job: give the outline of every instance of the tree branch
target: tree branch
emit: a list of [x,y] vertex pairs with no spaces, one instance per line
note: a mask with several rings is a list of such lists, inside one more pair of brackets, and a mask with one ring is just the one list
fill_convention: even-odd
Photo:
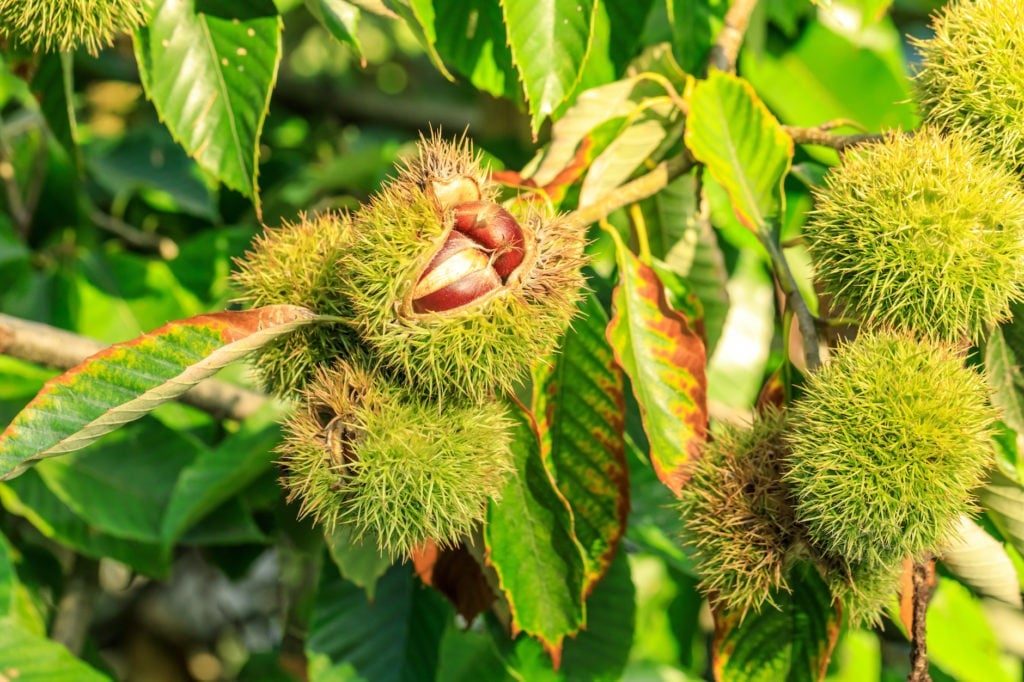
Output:
[[734,0],[724,18],[724,24],[709,54],[709,66],[724,72],[734,72],[738,55],[751,15],[757,4],[757,0]]
[[[38,364],[64,370],[74,367],[87,357],[106,347],[100,342],[47,325],[0,314],[0,353]],[[204,411],[219,419],[243,420],[262,406],[267,399],[264,395],[214,379],[206,379],[178,398],[179,401]]]
[[926,639],[926,615],[931,594],[930,577],[930,561],[926,559],[918,563],[914,563],[912,571],[913,607],[911,641],[911,668],[908,678],[908,682],[931,682],[928,667]]
[[807,128],[786,125],[781,127],[797,144],[806,144],[827,147],[839,151],[843,151],[849,147],[865,143],[881,141],[885,139],[886,134],[873,134],[863,133],[847,135],[839,135],[831,133],[829,123],[819,127]]

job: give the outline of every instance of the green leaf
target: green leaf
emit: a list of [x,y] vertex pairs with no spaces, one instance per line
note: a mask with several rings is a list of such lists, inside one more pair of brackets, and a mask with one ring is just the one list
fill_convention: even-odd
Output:
[[25,631],[18,624],[7,618],[2,618],[0,622],[0,631],[3,635],[0,639],[0,679],[5,680],[31,682],[44,680],[48,682],[110,682],[111,678],[97,671],[75,657],[63,646],[40,636]]
[[280,336],[317,319],[311,311],[297,306],[279,305],[244,311],[206,314],[170,323],[148,334],[100,351],[65,373],[49,381],[0,436],[0,479],[10,478],[22,472],[32,461],[82,448],[125,423],[135,420],[159,405],[180,395],[197,383],[226,365]]
[[627,464],[625,459],[623,378],[604,335],[608,317],[594,296],[588,296],[581,304],[580,314],[563,340],[559,353],[536,367],[534,373],[533,413],[536,417],[543,459],[558,489],[572,510],[574,535],[583,547],[586,572],[583,593],[588,593],[595,583],[603,576],[624,532],[629,503],[629,488]]
[[82,519],[87,519],[92,527],[101,532],[120,538],[153,544],[161,544],[161,527],[165,509],[181,471],[195,458],[195,451],[201,445],[154,420],[148,420],[127,427],[101,440],[88,450],[40,462],[35,469],[51,491]]
[[677,126],[673,126],[672,105],[666,101],[664,105],[645,108],[639,119],[626,127],[592,162],[580,190],[579,205],[585,206],[596,203],[609,192],[622,184],[649,159],[656,158],[656,151],[673,138],[677,139],[680,131]]
[[1019,552],[1024,553],[1024,486],[1001,471],[996,469],[990,476],[988,483],[978,491],[979,500],[1002,535]]
[[595,587],[587,602],[588,608],[587,627],[574,638],[566,642],[561,666],[567,680],[585,682],[612,681],[620,679],[633,645],[636,610],[636,590],[632,580],[629,562],[625,553],[619,550],[609,565],[608,572]]
[[437,46],[438,35],[435,25],[435,11],[432,0],[383,0],[387,7],[403,19],[416,37],[437,70],[448,80],[455,80],[438,53]]
[[986,341],[984,351],[986,379],[991,389],[991,401],[1000,411],[1002,420],[1018,434],[1018,444],[1024,435],[1024,375],[1021,371],[1021,365],[1024,360],[1024,307],[1016,305],[1012,307],[1013,319],[1009,322],[995,328]]
[[598,4],[595,0],[501,0],[513,61],[522,82],[531,118],[531,126],[535,136],[541,123],[569,98],[576,86],[591,48],[595,12]]
[[715,0],[668,0],[669,20],[672,30],[672,47],[681,67],[688,73],[698,75],[703,72],[711,46],[723,23],[723,18],[729,3]]
[[616,242],[619,282],[613,294],[613,315],[606,332],[617,361],[631,380],[633,391],[639,404],[644,426],[650,445],[650,461],[660,480],[677,495],[686,481],[686,465],[698,456],[707,434],[707,411],[704,343],[695,329],[696,320],[690,320],[669,306],[663,285],[652,269],[638,260],[625,246],[616,233],[612,232]]
[[511,477],[498,502],[491,502],[484,531],[488,560],[497,574],[500,588],[508,600],[514,632],[523,631],[540,640],[555,660],[559,659],[564,638],[579,631],[585,621],[583,599],[584,563],[582,549],[573,536],[571,513],[546,471],[540,456],[536,432],[527,415],[515,409],[516,424],[512,446],[518,475]]
[[237,431],[214,448],[203,449],[193,461],[185,467],[177,478],[162,520],[160,535],[163,542],[170,545],[191,525],[225,502],[235,497],[262,474],[272,467],[274,458],[273,451],[280,439],[280,431],[276,421],[281,416],[281,406],[269,401],[261,410],[247,419]]
[[928,656],[931,664],[961,682],[1008,682],[1019,677],[1019,665],[1016,666],[1016,675],[1011,675],[1001,660],[999,641],[986,615],[981,603],[971,595],[967,588],[952,580],[940,578],[938,586],[927,611],[927,638]]
[[434,0],[435,22],[437,38],[437,49],[443,59],[468,78],[476,88],[496,96],[516,101],[521,100],[522,94],[518,82],[518,75],[512,63],[512,55],[506,41],[506,32],[500,5],[492,0]]
[[940,557],[948,569],[978,594],[998,599],[1018,608],[1023,607],[1016,570],[1002,543],[991,536],[975,522],[965,515],[961,515],[958,534],[955,540],[947,544]]
[[366,682],[400,682],[433,681],[437,667],[440,643],[452,612],[440,595],[418,583],[408,566],[396,565],[379,582],[372,603],[362,589],[341,579],[337,572],[328,566],[323,570],[315,599],[305,646],[307,655],[312,660],[310,680],[351,679],[340,675],[345,668],[350,669]]
[[224,0],[156,0],[148,21],[136,34],[135,51],[143,86],[172,135],[201,166],[229,187],[252,199],[259,215],[260,205],[257,179],[260,137],[282,52],[281,40],[282,22],[271,0],[250,0],[244,3],[235,3]]
[[43,535],[82,554],[96,559],[111,558],[121,562],[146,575],[165,578],[170,569],[170,556],[164,549],[156,545],[114,537],[100,532],[75,513],[49,490],[35,470],[27,470],[25,474],[0,486],[0,503],[9,512],[25,518]]
[[790,592],[782,592],[774,596],[778,609],[766,604],[760,612],[751,612],[741,621],[736,613],[718,614],[712,654],[715,679],[721,682],[742,682],[787,680],[791,681],[820,680],[824,675],[841,626],[841,615],[833,603],[829,590],[812,565],[802,564],[793,569]]
[[339,525],[333,533],[325,534],[325,541],[332,561],[344,579],[364,590],[369,600],[374,600],[378,581],[392,565],[392,559],[381,555],[378,549],[376,538],[365,535],[357,540],[355,533],[351,525]]
[[13,549],[4,535],[0,532],[0,620],[12,616],[16,607],[18,581],[15,571]]
[[767,237],[771,222],[780,216],[782,183],[789,168],[793,154],[793,143],[747,82],[733,75],[712,71],[707,79],[697,85],[691,97],[685,141],[695,158],[704,163],[710,173],[727,191],[737,216],[743,225],[763,237]]
[[349,45],[360,59],[362,66],[366,67],[366,60],[359,42],[357,33],[360,16],[360,11],[358,7],[344,0],[305,0],[306,5],[310,12],[325,29],[341,43]]
[[97,139],[86,144],[84,150],[86,163],[93,179],[116,198],[124,200],[136,192],[153,204],[169,205],[180,211],[211,221],[217,220],[218,214],[214,193],[206,183],[196,163],[174,141],[165,128],[154,122],[149,125],[133,127],[122,137],[114,139]]

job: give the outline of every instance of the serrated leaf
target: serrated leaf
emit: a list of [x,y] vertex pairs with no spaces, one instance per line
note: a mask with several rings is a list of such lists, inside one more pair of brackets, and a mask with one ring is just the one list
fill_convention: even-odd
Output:
[[1024,375],[1021,371],[1021,365],[1024,361],[1024,307],[1015,304],[1010,308],[1013,316],[1010,321],[995,328],[985,342],[985,376],[991,389],[991,401],[1000,411],[1002,420],[1018,434],[1018,448],[1024,438]]
[[624,119],[636,110],[638,103],[646,96],[657,94],[649,81],[635,76],[587,90],[579,94],[574,103],[552,127],[551,140],[543,152],[530,176],[538,186],[546,186],[576,158],[578,148],[592,130],[603,123],[618,118]]
[[513,61],[522,82],[531,118],[531,126],[535,136],[543,121],[555,111],[573,93],[591,48],[595,13],[597,6],[596,0],[501,0]]
[[152,544],[161,544],[161,524],[176,481],[184,468],[192,462],[202,445],[155,420],[135,424],[111,434],[87,450],[40,462],[35,469],[49,489],[79,517],[87,520],[95,530],[120,538]]
[[383,0],[387,7],[403,19],[416,37],[434,66],[446,79],[454,81],[455,79],[447,68],[437,50],[437,31],[435,27],[435,12],[432,0]]
[[574,638],[566,642],[562,666],[567,680],[583,682],[615,681],[621,678],[633,644],[636,624],[636,589],[632,580],[630,565],[625,552],[619,551],[610,563],[607,573],[595,587],[587,602],[588,610],[587,627]]
[[305,649],[311,661],[318,659],[324,662],[311,665],[310,682],[337,678],[347,667],[366,682],[399,682],[434,681],[440,644],[452,611],[436,592],[419,584],[408,566],[396,565],[390,569],[378,583],[375,597],[371,602],[362,589],[343,580],[331,566],[324,566],[314,602]]
[[336,39],[341,43],[349,45],[360,59],[362,66],[366,67],[366,60],[359,42],[357,33],[360,16],[360,11],[358,7],[344,0],[305,0],[306,5],[310,12],[325,29]]
[[606,571],[625,528],[629,505],[628,469],[625,457],[623,378],[604,335],[608,317],[594,296],[589,296],[581,303],[580,314],[564,338],[559,353],[535,367],[532,411],[536,418],[543,460],[557,487],[573,511],[573,532],[583,548],[586,573],[583,590],[586,595]]
[[583,601],[584,563],[582,549],[573,536],[571,515],[565,501],[554,486],[541,460],[535,428],[524,413],[514,409],[515,426],[512,445],[517,475],[511,477],[498,502],[491,502],[484,531],[487,560],[497,574],[500,588],[509,602],[513,632],[522,631],[540,640],[555,661],[559,661],[564,638],[579,631],[585,621]]
[[[641,119],[625,128],[593,161],[582,185],[579,200],[581,207],[595,203],[610,191],[621,185],[646,161],[654,156],[654,152],[664,143],[671,133],[669,126],[669,119],[660,115],[652,108],[647,111]],[[671,114],[666,104],[664,114]]]
[[688,73],[698,74],[703,71],[711,47],[723,23],[723,17],[730,3],[705,0],[668,0],[669,20],[672,30],[672,47],[681,67]]
[[517,73],[512,63],[512,55],[506,41],[506,32],[500,5],[492,0],[434,0],[435,30],[437,37],[437,49],[442,58],[467,77],[476,88],[494,95],[515,101],[520,100],[522,96]]
[[38,635],[26,631],[11,618],[0,619],[0,631],[3,635],[0,639],[0,679],[5,680],[30,682],[44,679],[48,682],[110,682],[111,678],[101,673],[75,657],[63,646]]
[[689,320],[669,306],[663,285],[652,269],[638,260],[625,246],[614,232],[620,281],[613,292],[613,315],[606,332],[619,365],[630,379],[650,445],[650,461],[660,480],[678,495],[686,481],[685,467],[698,456],[707,433],[707,391],[704,344],[695,326],[696,320]]
[[261,410],[248,418],[237,431],[215,447],[200,450],[199,454],[177,477],[162,520],[160,535],[163,542],[170,545],[192,524],[225,502],[233,498],[258,477],[272,467],[274,459],[273,451],[280,439],[280,429],[276,422],[281,414],[281,406],[269,401]]
[[1013,563],[1002,544],[983,530],[980,526],[965,515],[961,515],[956,539],[948,544],[939,558],[953,573],[978,594],[998,599],[1019,608],[1023,606],[1016,572]]
[[26,518],[42,535],[85,555],[96,559],[111,558],[127,565],[140,573],[155,577],[166,577],[170,567],[170,554],[157,545],[114,537],[100,532],[83,519],[79,517],[48,489],[42,480],[34,470],[27,470],[24,475],[5,483],[0,483],[0,502],[8,512]]
[[1002,535],[1019,552],[1024,553],[1024,486],[999,470],[994,470],[984,488],[978,489],[978,498]]
[[393,562],[390,558],[381,555],[374,537],[366,536],[356,539],[354,529],[349,525],[340,525],[330,534],[325,534],[325,540],[331,560],[343,578],[365,591],[367,597],[371,602],[375,598],[377,582],[387,571]]
[[766,604],[760,612],[751,612],[741,621],[736,613],[716,614],[715,638],[712,647],[712,665],[718,682],[760,682],[821,680],[824,676],[842,624],[839,609],[833,605],[831,594],[813,566],[802,564],[794,568],[790,583],[792,590],[773,596],[778,609]]
[[780,215],[782,183],[789,168],[793,154],[793,142],[747,82],[733,75],[712,70],[707,80],[698,83],[691,96],[685,141],[695,158],[704,163],[712,176],[726,189],[737,217],[743,225],[764,238],[768,237],[770,223]]
[[281,36],[283,25],[272,0],[249,0],[242,4],[225,0],[155,0],[148,22],[136,33],[135,50],[142,83],[160,116],[175,138],[202,167],[229,187],[252,199],[259,215],[260,205],[258,183],[259,141],[282,54]]
[[173,322],[133,340],[114,345],[91,356],[74,368],[49,381],[0,436],[0,480],[14,477],[36,460],[82,448],[121,425],[139,418],[159,405],[180,395],[221,368],[278,337],[317,319],[313,312],[298,306],[279,305],[244,311],[207,314]]

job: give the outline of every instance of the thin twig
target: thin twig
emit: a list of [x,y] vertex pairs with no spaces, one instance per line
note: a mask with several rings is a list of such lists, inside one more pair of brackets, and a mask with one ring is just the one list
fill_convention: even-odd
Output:
[[614,211],[655,195],[672,181],[692,169],[696,162],[687,149],[681,154],[658,164],[652,171],[610,192],[600,200],[571,212],[566,218],[574,224],[582,226],[591,224],[605,218]]
[[792,311],[796,318],[803,342],[804,358],[807,370],[813,372],[821,366],[821,360],[818,337],[815,319],[801,293],[782,249],[770,233],[761,240],[768,251],[775,270],[776,278],[785,296],[787,309]]
[[734,0],[724,18],[723,26],[709,54],[709,66],[724,72],[734,72],[739,51],[752,13],[757,4],[757,0]]
[[931,590],[929,583],[929,563],[928,559],[915,563],[912,570],[913,605],[911,641],[911,670],[907,678],[908,682],[931,682],[928,667],[926,640],[926,616]]
[[827,123],[825,126],[806,128],[791,126],[783,126],[783,130],[797,143],[827,147],[839,151],[843,151],[849,147],[865,143],[884,141],[886,134],[876,134],[862,133],[846,135],[839,135],[831,133]]
[[115,217],[102,212],[97,209],[92,209],[89,214],[93,223],[99,227],[115,235],[131,246],[140,250],[158,253],[164,260],[172,260],[179,255],[179,247],[174,241],[167,237],[142,231],[127,223]]
[[[105,344],[58,328],[6,315],[0,313],[0,354],[63,370],[74,367],[87,357],[105,348]],[[204,411],[219,419],[243,420],[261,407],[267,399],[264,395],[214,379],[206,379],[178,398],[179,401]]]

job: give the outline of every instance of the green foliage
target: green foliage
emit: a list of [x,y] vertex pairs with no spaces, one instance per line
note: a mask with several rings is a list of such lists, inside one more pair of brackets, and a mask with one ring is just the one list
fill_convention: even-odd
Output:
[[[0,414],[12,423],[0,437],[0,680],[165,677],[153,641],[198,679],[279,680],[891,680],[907,675],[898,626],[910,618],[909,564],[937,561],[938,588],[928,610],[928,645],[934,679],[1017,679],[1024,542],[1024,332],[1020,97],[1021,2],[953,1],[929,23],[921,3],[685,0],[115,0],[0,0]],[[56,326],[115,345],[110,350],[57,334]],[[923,54],[912,83],[904,34]],[[252,355],[253,376],[232,360]]]
[[949,347],[933,342],[919,342],[902,334],[862,332],[857,339],[838,348],[834,360],[808,379],[805,395],[793,404],[787,441],[790,451],[785,479],[793,491],[798,521],[806,526],[810,539],[825,552],[869,569],[896,565],[904,558],[937,552],[958,525],[960,514],[968,511],[971,491],[982,483],[985,470],[992,462],[991,438],[995,414],[987,402],[984,381],[975,371],[963,367],[960,358]]
[[826,178],[826,188],[817,193],[819,202],[806,227],[808,246],[823,285],[840,311],[846,310],[869,325],[895,328],[954,342],[964,336],[979,340],[991,325],[1008,316],[1010,304],[1024,296],[1024,196],[1011,173],[987,163],[972,140],[959,134],[944,135],[929,126],[910,136],[895,134],[880,143],[865,146],[848,154],[841,166]]
[[955,0],[935,16],[932,27],[935,35],[927,39],[915,41],[922,59],[916,83],[917,95],[925,120],[943,129],[964,134],[976,142],[983,151],[1012,171],[1019,173],[1024,169],[1024,126],[1021,107],[1024,100],[1024,38],[1019,30],[1024,20],[1024,3],[1018,1],[979,0],[970,2]]

